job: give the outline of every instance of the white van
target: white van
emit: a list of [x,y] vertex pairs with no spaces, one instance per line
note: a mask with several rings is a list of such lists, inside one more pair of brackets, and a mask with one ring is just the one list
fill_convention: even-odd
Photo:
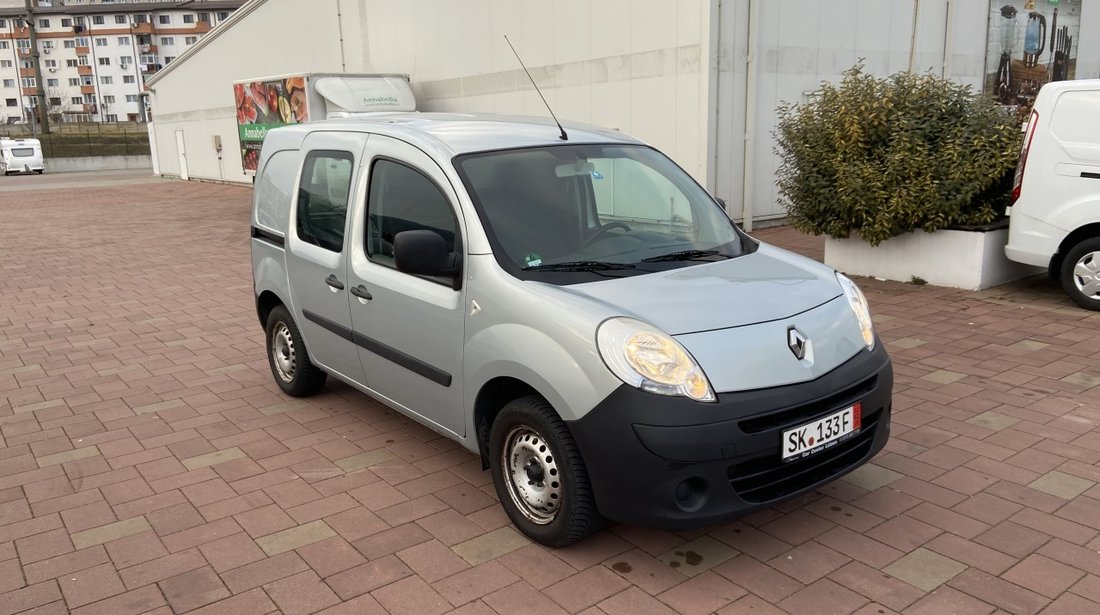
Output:
[[1100,120],[1100,80],[1050,82],[1039,91],[1027,128],[1008,211],[1010,218],[1010,231],[1005,253],[1010,260],[1047,268],[1074,301],[1087,309],[1100,310]]
[[42,174],[44,170],[44,159],[40,141],[36,139],[16,139],[0,138],[0,169],[6,175],[13,173],[35,173]]

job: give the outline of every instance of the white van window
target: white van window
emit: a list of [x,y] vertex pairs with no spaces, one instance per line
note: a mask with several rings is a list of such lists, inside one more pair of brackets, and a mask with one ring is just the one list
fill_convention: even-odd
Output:
[[12,153],[14,157],[31,157],[35,154],[33,148],[13,148]]
[[393,241],[397,233],[410,230],[430,230],[440,235],[445,241],[449,252],[455,252],[456,220],[448,200],[432,180],[406,165],[380,158],[373,165],[370,181],[368,200],[367,254],[370,260],[393,267]]
[[297,232],[300,239],[335,252],[341,252],[343,245],[345,220],[354,159],[351,153],[335,151],[315,151],[308,154],[305,160],[298,193],[297,212]]
[[289,204],[291,200],[296,171],[297,152],[289,151],[282,151],[274,154],[268,159],[256,184],[256,222],[259,226],[286,234],[289,218]]

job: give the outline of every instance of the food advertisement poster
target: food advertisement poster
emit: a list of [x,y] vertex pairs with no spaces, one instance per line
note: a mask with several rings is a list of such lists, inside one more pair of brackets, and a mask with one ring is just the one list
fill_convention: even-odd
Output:
[[256,172],[261,147],[268,130],[281,126],[306,122],[309,116],[306,88],[306,79],[303,75],[283,78],[239,83],[234,84],[234,92],[240,145],[243,167],[246,172]]
[[1080,21],[1083,0],[990,0],[989,9],[984,91],[999,103],[1017,109],[1022,119],[1027,117],[1039,90],[1044,84],[1054,81],[1071,80],[1075,78],[1080,32]]

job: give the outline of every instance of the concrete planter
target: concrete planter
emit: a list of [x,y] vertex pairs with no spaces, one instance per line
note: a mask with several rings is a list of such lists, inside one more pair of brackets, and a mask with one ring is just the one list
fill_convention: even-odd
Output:
[[890,239],[874,247],[857,238],[841,239],[826,238],[825,251],[825,263],[845,273],[908,282],[915,275],[934,285],[974,290],[992,287],[1014,280],[1042,273],[1044,269],[1020,264],[1007,260],[1003,250],[1008,238],[1007,220],[980,230],[942,230],[931,233],[917,231]]

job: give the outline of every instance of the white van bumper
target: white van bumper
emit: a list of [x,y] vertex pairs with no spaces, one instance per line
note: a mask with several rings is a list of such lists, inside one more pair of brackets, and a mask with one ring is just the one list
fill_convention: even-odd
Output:
[[1059,248],[1061,243],[1068,233],[1063,230],[1022,213],[1016,208],[1010,218],[1009,239],[1005,249],[1005,254],[1008,259],[1020,263],[1046,268],[1050,266],[1051,260]]

